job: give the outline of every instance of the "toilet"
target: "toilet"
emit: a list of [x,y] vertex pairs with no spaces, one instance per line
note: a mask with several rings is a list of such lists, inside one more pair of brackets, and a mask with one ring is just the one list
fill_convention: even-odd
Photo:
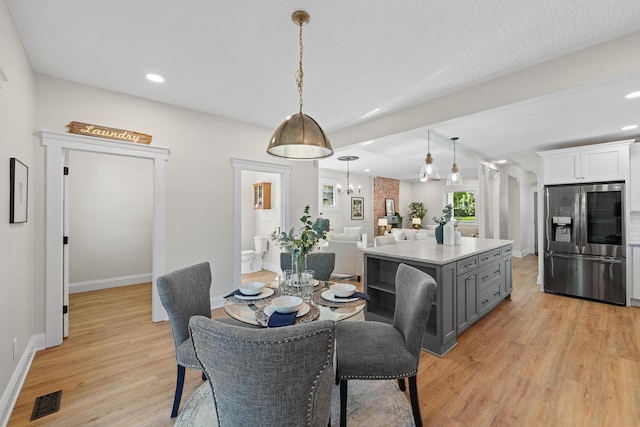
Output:
[[269,236],[254,236],[254,250],[242,250],[241,255],[241,273],[244,274],[257,272],[262,269],[262,257],[268,248]]

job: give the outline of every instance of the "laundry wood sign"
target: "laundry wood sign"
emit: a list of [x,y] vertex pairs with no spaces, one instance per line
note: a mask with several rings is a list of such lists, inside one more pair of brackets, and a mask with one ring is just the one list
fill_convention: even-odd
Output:
[[150,144],[152,139],[151,135],[125,130],[72,121],[67,125],[70,133],[117,140],[136,143]]

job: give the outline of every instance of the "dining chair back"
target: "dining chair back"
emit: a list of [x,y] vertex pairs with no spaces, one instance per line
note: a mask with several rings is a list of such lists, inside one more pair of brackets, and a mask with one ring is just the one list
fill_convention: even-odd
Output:
[[158,277],[156,284],[160,299],[168,315],[174,342],[177,365],[177,380],[171,417],[177,416],[184,382],[185,368],[202,369],[195,355],[189,333],[189,319],[195,315],[211,317],[210,298],[211,276],[210,266],[208,262],[198,263]]
[[333,371],[334,321],[316,321],[287,327],[256,330],[238,327],[197,315],[189,321],[196,355],[203,367],[211,388],[219,426],[309,426],[326,427],[330,420]]
[[[318,280],[325,281],[329,281],[332,273],[333,273],[335,264],[335,253],[314,252],[308,254],[306,257],[306,269],[314,271],[314,278]],[[282,271],[292,269],[292,262],[291,255],[287,252],[282,252],[280,255],[280,261]]]
[[437,286],[435,280],[428,274],[405,264],[400,264],[395,276],[396,297],[393,324],[372,321],[358,322],[339,322],[336,326],[336,380],[340,385],[341,415],[341,426],[346,426],[347,400],[347,381],[351,379],[370,380],[397,379],[401,390],[405,390],[404,378],[408,378],[413,416],[416,426],[422,425],[418,399],[416,378],[418,370],[422,338],[431,311],[432,303],[436,301]]

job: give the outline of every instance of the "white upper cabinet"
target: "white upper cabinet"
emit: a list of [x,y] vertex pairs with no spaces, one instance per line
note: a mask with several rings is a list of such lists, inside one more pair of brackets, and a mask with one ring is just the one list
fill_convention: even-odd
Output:
[[[630,177],[629,181],[630,187],[630,209],[634,211],[640,211],[640,143],[636,143],[630,146]],[[638,275],[640,279],[640,271]],[[640,254],[640,247],[638,251]]]
[[632,141],[619,142],[548,151],[538,153],[542,158],[542,177],[543,185],[596,182],[619,181],[624,181],[628,180],[629,162],[629,145]]

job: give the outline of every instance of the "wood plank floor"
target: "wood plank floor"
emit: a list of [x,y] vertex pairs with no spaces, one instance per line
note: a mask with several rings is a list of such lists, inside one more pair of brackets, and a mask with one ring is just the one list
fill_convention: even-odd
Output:
[[[620,307],[542,293],[536,284],[537,256],[528,256],[522,259],[514,259],[514,295],[458,338],[458,346],[442,359],[423,351],[418,378],[422,415],[427,426],[637,426],[640,422],[640,309]],[[85,426],[171,426],[170,412],[175,384],[174,350],[168,323],[151,323],[151,284],[132,286],[71,295],[70,337],[60,346],[37,353],[8,426]],[[29,422],[35,397],[62,389],[60,412]],[[198,372],[187,369],[183,403],[202,381]],[[272,272],[250,278],[273,278]],[[220,310],[214,310],[214,316],[223,316]]]

